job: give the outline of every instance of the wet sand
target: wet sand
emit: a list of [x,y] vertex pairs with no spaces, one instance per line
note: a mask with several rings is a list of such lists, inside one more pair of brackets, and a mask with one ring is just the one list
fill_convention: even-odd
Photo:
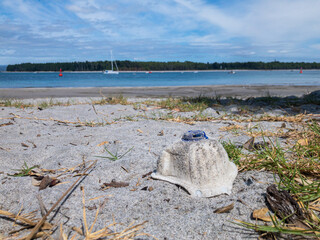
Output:
[[33,98],[49,98],[72,97],[88,97],[111,96],[115,96],[122,95],[126,97],[182,97],[186,96],[193,97],[201,96],[216,97],[250,97],[273,96],[277,96],[282,97],[294,95],[297,96],[301,96],[309,93],[313,91],[320,90],[320,86],[288,86],[266,85],[251,86],[247,85],[209,85],[207,86],[183,86],[161,87],[104,87],[100,88],[96,87],[92,88],[22,88],[0,89],[0,98],[24,99]]

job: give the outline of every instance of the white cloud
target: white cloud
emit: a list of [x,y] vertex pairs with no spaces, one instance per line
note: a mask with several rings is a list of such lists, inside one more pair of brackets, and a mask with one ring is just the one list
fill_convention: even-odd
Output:
[[20,48],[40,49],[36,54],[58,54],[55,49],[68,46],[68,51],[73,52],[72,57],[90,57],[103,58],[102,53],[112,48],[124,58],[151,60],[156,59],[174,58],[178,60],[199,59],[210,58],[212,54],[222,59],[230,59],[234,56],[270,58],[279,55],[293,58],[299,56],[318,57],[320,48],[319,40],[320,32],[320,19],[317,14],[320,7],[320,0],[247,0],[224,3],[220,1],[196,0],[119,0],[115,1],[107,0],[61,0],[49,1],[27,0],[1,0],[0,5],[0,39],[4,49],[13,49],[18,53],[25,52]]
[[8,55],[12,55],[15,54],[16,51],[11,49],[0,49],[0,55],[4,55],[4,56]]
[[238,20],[242,22],[242,34],[251,38],[258,39],[264,42],[273,42],[282,41],[297,42],[302,41],[319,36],[320,32],[320,21],[319,17],[320,1],[316,0],[303,1],[301,0],[272,0],[264,1],[260,0],[258,1],[252,1],[247,7],[246,13],[242,19]]

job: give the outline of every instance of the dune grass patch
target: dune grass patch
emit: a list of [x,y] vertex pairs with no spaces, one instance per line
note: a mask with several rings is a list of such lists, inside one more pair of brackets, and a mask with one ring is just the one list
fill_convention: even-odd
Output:
[[[308,237],[320,238],[320,220],[317,213],[320,212],[320,161],[319,157],[320,153],[320,126],[318,122],[312,122],[307,124],[297,136],[306,138],[296,140],[294,145],[286,148],[277,143],[271,142],[271,145],[267,145],[261,149],[257,149],[243,157],[239,160],[235,152],[235,148],[231,143],[225,144],[228,153],[231,158],[239,167],[240,171],[255,170],[261,170],[270,171],[275,174],[275,181],[280,192],[286,195],[290,195],[291,201],[296,202],[297,207],[303,214],[297,215],[297,211],[293,211],[287,216],[279,214],[280,210],[275,212],[275,215],[271,217],[271,224],[268,225],[255,223],[255,224],[242,221],[234,222],[240,226],[255,230],[265,236],[271,234],[275,240],[279,234],[290,236],[297,235]],[[288,204],[283,209],[288,209],[293,206],[283,201],[278,204]],[[294,216],[295,221],[287,221]]]
[[22,101],[11,99],[2,99],[4,100],[0,100],[0,106],[3,107],[8,107],[23,108],[32,107],[35,106],[29,103],[25,103]]
[[93,100],[92,99],[91,104],[96,105],[104,105],[109,104],[114,105],[116,104],[127,105],[134,104],[130,102],[129,102],[127,98],[122,95],[117,96],[107,97],[103,95],[102,94],[102,98],[99,100]]

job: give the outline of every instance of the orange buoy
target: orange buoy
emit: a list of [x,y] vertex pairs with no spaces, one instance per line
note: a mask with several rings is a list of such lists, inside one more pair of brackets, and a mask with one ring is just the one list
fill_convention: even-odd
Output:
[[64,76],[63,75],[62,73],[62,69],[60,68],[59,78],[60,77]]
[[299,73],[302,74],[303,73],[302,68],[301,68]]

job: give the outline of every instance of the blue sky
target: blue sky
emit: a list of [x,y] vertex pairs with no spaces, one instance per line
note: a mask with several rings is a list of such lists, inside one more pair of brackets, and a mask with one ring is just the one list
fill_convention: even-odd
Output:
[[119,60],[146,61],[197,61],[201,62],[262,61],[295,61],[320,62],[320,0],[314,0],[169,0],[13,0],[0,0],[0,64],[9,64],[27,62],[45,62],[110,60],[110,50],[113,50],[114,57]]

